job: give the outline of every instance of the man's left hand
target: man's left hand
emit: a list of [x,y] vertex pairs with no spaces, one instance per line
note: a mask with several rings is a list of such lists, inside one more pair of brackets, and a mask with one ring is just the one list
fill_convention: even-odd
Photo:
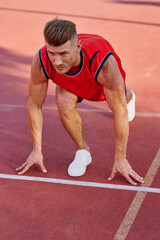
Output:
[[116,173],[120,173],[121,175],[125,177],[128,182],[133,185],[137,185],[137,183],[131,179],[133,179],[137,181],[137,182],[144,183],[143,178],[138,175],[132,168],[128,161],[126,160],[128,159],[123,159],[121,160],[115,160],[112,170],[110,177],[109,176],[108,180],[112,180],[115,177]]

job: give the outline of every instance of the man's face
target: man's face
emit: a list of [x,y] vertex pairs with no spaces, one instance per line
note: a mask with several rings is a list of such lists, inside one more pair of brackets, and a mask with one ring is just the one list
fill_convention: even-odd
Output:
[[77,67],[80,63],[80,57],[81,43],[76,41],[77,40],[70,40],[65,43],[65,44],[58,46],[49,45],[46,41],[46,46],[49,58],[52,64],[56,71],[60,74],[64,74],[68,72],[72,67]]

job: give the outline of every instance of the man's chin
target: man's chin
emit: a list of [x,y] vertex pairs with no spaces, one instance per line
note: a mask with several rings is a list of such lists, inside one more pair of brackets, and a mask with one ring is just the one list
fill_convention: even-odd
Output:
[[67,73],[67,70],[64,68],[56,68],[54,69],[58,72],[56,73],[63,74]]

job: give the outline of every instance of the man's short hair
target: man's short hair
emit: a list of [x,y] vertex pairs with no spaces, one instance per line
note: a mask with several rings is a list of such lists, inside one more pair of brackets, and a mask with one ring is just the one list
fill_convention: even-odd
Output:
[[44,31],[43,31],[45,39],[49,45],[59,46],[63,44],[72,39],[77,38],[77,35],[76,26],[73,22],[66,20],[58,19],[56,18],[52,20],[48,22],[47,22],[44,28]]

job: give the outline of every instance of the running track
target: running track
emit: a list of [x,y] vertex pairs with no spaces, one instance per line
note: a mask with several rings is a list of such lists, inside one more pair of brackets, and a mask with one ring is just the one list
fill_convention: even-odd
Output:
[[[46,1],[38,0],[18,1],[0,0],[1,33],[0,44],[0,78],[1,82],[0,93],[0,179],[1,186],[0,191],[0,240],[115,240],[158,240],[160,233],[159,225],[160,219],[160,209],[159,205],[160,193],[160,110],[159,56],[160,48],[159,42],[160,36],[160,1],[154,1],[85,0],[79,1],[50,0]],[[67,167],[72,160],[76,149],[69,137],[64,130],[59,120],[54,94],[55,86],[50,84],[47,98],[43,109],[44,117],[43,152],[45,161],[45,165],[48,170],[47,174],[43,174],[35,166],[23,176],[18,176],[14,169],[25,161],[32,148],[31,140],[27,123],[27,88],[31,62],[34,54],[43,44],[42,30],[45,22],[57,16],[72,20],[76,23],[79,32],[96,33],[104,36],[111,42],[121,57],[125,69],[127,73],[127,84],[136,94],[136,118],[130,125],[130,134],[128,146],[128,159],[135,170],[145,178],[145,183],[136,187],[129,185],[121,176],[117,176],[112,182],[107,181],[112,166],[114,153],[114,138],[112,126],[113,117],[105,103],[93,103],[85,101],[77,106],[84,121],[86,138],[91,148],[93,163],[89,166],[85,175],[79,178],[70,178],[67,174]]]

